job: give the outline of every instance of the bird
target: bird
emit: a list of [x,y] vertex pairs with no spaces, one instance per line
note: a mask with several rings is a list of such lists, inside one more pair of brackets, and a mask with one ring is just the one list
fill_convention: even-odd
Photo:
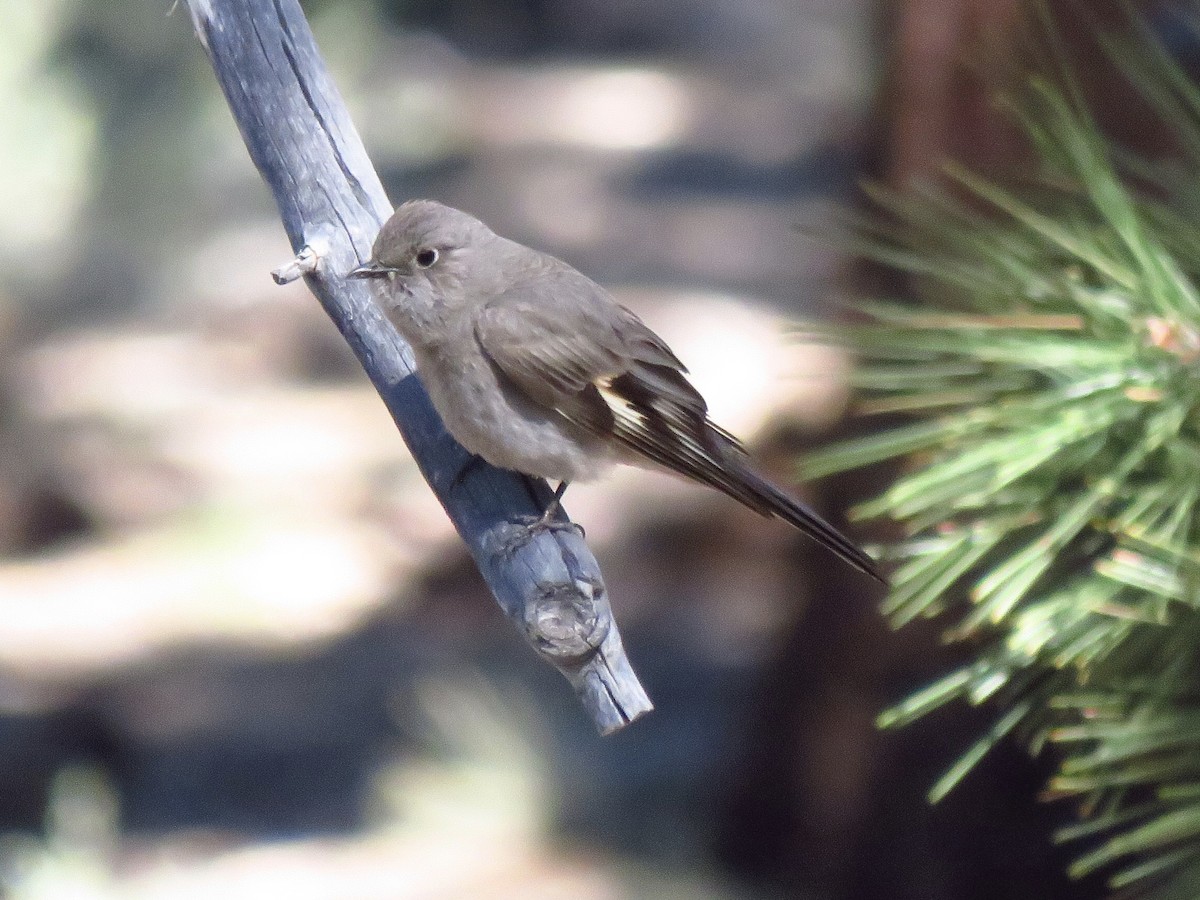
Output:
[[710,419],[705,399],[687,378],[688,370],[664,340],[594,281],[558,258],[500,236],[474,216],[430,199],[405,201],[381,227],[368,260],[347,273],[348,278],[370,282],[376,303],[412,348],[418,375],[449,433],[470,453],[494,466],[559,483],[540,523],[547,525],[569,483],[598,478],[617,462],[666,470],[722,492],[760,514],[788,522],[858,570],[886,582],[874,560],[810,508],[757,472],[740,441]]

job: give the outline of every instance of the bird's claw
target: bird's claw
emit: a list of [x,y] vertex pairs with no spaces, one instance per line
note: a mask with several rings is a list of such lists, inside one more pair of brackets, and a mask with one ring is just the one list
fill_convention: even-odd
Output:
[[573,532],[582,539],[586,537],[584,528],[577,523],[554,517],[558,509],[553,507],[541,515],[520,516],[511,521],[514,527],[500,548],[500,552],[507,557],[517,552],[541,534],[559,532]]

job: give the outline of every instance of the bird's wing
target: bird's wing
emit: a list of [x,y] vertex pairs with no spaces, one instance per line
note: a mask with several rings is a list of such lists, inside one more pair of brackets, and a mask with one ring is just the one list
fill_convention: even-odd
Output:
[[[517,387],[538,403],[556,409],[577,395],[596,379],[621,369],[626,362],[619,338],[600,310],[591,310],[581,304],[572,304],[549,293],[534,280],[494,297],[478,313],[475,324],[475,335],[486,355]],[[561,286],[563,295],[569,293],[569,286]]]
[[485,354],[518,390],[539,404],[551,408],[581,428],[622,445],[640,456],[747,501],[723,473],[727,455],[743,453],[735,439],[708,420],[706,402],[685,377],[685,367],[661,338],[584,276],[566,267],[553,278],[531,279],[490,300],[479,312],[474,331]]

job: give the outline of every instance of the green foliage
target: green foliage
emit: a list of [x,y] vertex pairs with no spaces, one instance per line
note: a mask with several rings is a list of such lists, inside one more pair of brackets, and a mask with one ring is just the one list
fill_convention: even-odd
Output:
[[1035,753],[1050,747],[1059,766],[1046,795],[1076,801],[1081,823],[1060,833],[1081,848],[1073,874],[1107,871],[1113,888],[1164,897],[1200,895],[1200,347],[1200,89],[1144,34],[1112,53],[1151,105],[1178,133],[1177,152],[1169,161],[1126,160],[1103,137],[1070,85],[1035,76],[1012,106],[1035,148],[1040,170],[1018,188],[1004,188],[961,169],[949,169],[959,192],[873,193],[883,213],[860,226],[862,252],[912,275],[923,304],[879,301],[860,305],[866,321],[833,332],[862,359],[857,381],[864,412],[888,416],[886,430],[833,447],[806,460],[807,478],[896,459],[902,472],[885,492],[856,511],[863,517],[890,517],[902,526],[902,537],[885,551],[896,567],[885,611],[897,627],[918,617],[942,616],[948,640],[969,641],[978,649],[973,661],[883,714],[882,725],[902,725],[954,699],[997,706],[997,722],[930,791],[934,800],[946,794],[997,741],[1014,734]]

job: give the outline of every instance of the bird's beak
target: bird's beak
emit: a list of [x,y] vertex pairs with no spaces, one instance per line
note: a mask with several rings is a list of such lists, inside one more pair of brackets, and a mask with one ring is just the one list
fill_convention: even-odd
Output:
[[381,264],[375,261],[369,261],[351,270],[346,274],[346,278],[351,279],[376,279],[387,278],[395,269]]

